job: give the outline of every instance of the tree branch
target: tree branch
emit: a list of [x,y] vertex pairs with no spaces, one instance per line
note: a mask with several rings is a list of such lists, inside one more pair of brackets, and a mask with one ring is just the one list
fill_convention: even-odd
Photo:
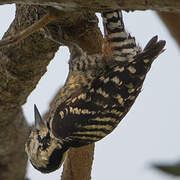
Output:
[[91,173],[93,160],[94,154],[94,144],[90,144],[90,145],[79,148],[73,148],[68,152],[68,156],[64,164],[63,172],[61,180],[90,180],[91,178]]
[[[28,127],[23,115],[21,107],[26,101],[27,97],[36,86],[39,80],[46,71],[46,68],[48,64],[53,58],[58,49],[59,45],[47,39],[45,39],[42,31],[38,31],[21,41],[17,45],[13,45],[9,47],[4,47],[0,52],[0,118],[0,161],[0,179],[12,180],[23,180],[25,175],[27,159],[24,150],[24,146],[28,132]],[[62,12],[57,22],[52,23],[47,26],[49,32],[54,35],[52,37],[58,40],[58,33],[56,33],[61,25],[64,33],[66,39],[77,43],[85,50],[89,53],[95,53],[100,51],[102,36],[97,25],[97,19],[93,13],[85,12],[80,12],[66,13]],[[35,22],[47,12],[46,8],[44,8],[37,6],[17,5],[16,18],[3,38],[14,35],[28,27]]]
[[170,12],[172,13],[168,12],[170,13],[166,12],[159,12],[157,13],[161,19],[167,27],[169,31],[174,38],[180,47],[180,30],[179,32],[180,26],[180,13],[174,13]]
[[91,0],[87,1],[83,0],[25,0],[0,0],[0,4],[9,4],[13,3],[30,4],[42,5],[55,6],[62,10],[69,11],[76,10],[76,11],[84,9],[86,9],[98,12],[113,9],[135,10],[144,10],[148,9],[162,11],[180,11],[180,1],[178,0],[107,0],[103,1],[95,0]]
[[24,151],[24,145],[28,131],[27,124],[23,116],[23,114],[20,106],[16,106],[12,107],[8,106],[9,107],[3,106],[1,103],[0,110],[0,118],[1,116],[0,123],[0,179],[5,180],[23,180],[26,172],[26,166],[27,158]]
[[[21,107],[26,101],[26,98],[35,87],[41,77],[46,71],[46,67],[50,61],[53,57],[58,48],[58,46],[42,38],[42,33],[37,33],[16,45],[17,46],[6,47],[0,50],[0,56],[0,118],[0,164],[0,179],[12,180],[23,180],[26,172],[26,165],[27,159],[26,155],[24,151],[24,146],[28,132],[28,126],[25,120]],[[46,12],[44,9],[38,7],[26,6],[19,5],[21,6],[17,6],[16,17],[14,21],[7,32],[4,37],[14,34],[28,26],[38,19],[37,10],[41,11],[41,15]]]

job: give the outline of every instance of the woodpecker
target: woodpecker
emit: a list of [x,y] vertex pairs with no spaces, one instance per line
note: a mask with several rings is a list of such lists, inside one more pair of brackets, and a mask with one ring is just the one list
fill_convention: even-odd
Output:
[[64,86],[62,88],[47,120],[43,121],[36,106],[34,107],[35,115],[35,125],[31,132],[26,144],[26,151],[31,162],[35,168],[43,173],[49,173],[59,168],[62,164],[70,147],[80,147],[100,140],[113,131],[130,109],[140,92],[147,73],[149,70],[153,61],[162,52],[165,45],[165,41],[158,41],[156,36],[151,39],[143,50],[136,45],[135,38],[126,32],[123,21],[121,11],[114,10],[116,11],[102,13],[103,22],[104,26],[105,38],[103,42],[102,53],[91,55],[87,55],[81,48],[71,42],[69,46],[71,56],[69,66],[69,75]]

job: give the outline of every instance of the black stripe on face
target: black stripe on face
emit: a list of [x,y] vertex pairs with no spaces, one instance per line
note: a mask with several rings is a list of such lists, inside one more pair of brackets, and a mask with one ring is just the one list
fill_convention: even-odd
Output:
[[43,173],[49,173],[54,171],[58,169],[62,163],[65,154],[64,154],[68,149],[68,147],[65,147],[61,149],[59,148],[55,148],[51,154],[49,160],[48,165],[47,163],[46,167],[37,167],[31,162],[35,169],[36,169],[42,172]]
[[40,144],[41,144],[43,145],[39,147],[43,150],[46,150],[50,145],[51,138],[50,137],[50,133],[49,132],[46,134],[47,135],[42,138],[41,137],[38,132],[38,140]]
[[50,130],[50,126],[49,121],[46,121],[46,123],[48,130]]

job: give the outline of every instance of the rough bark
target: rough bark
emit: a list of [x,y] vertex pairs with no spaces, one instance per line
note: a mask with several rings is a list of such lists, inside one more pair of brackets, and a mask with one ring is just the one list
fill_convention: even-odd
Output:
[[167,28],[178,44],[180,47],[180,30],[179,32],[180,26],[180,13],[176,12],[177,13],[167,12],[158,12],[158,14],[161,19],[167,27]]
[[[26,168],[26,164],[27,158],[24,151],[24,146],[26,138],[28,134],[28,127],[23,114],[21,107],[26,101],[27,97],[34,88],[41,77],[46,71],[46,67],[49,62],[53,57],[58,48],[58,46],[43,39],[41,33],[37,33],[19,43],[18,45],[4,48],[0,50],[0,112],[1,116],[0,121],[0,168],[0,179],[5,180],[20,180],[24,179]],[[24,6],[21,5],[17,7],[16,16],[14,21],[5,36],[14,34],[18,31],[25,28],[38,19],[37,12],[38,9],[36,7]],[[39,16],[46,11],[40,8]]]
[[[0,179],[5,180],[23,180],[25,175],[26,169],[27,158],[24,151],[24,146],[28,132],[28,127],[23,115],[21,105],[25,103],[28,96],[35,87],[39,80],[46,71],[46,67],[53,58],[58,49],[58,45],[44,38],[44,32],[38,31],[16,45],[1,49],[0,54],[0,112],[1,116],[0,121],[0,141],[1,139],[0,148]],[[74,12],[73,18],[70,13],[63,13],[57,22],[52,23],[48,26],[48,30],[52,33],[54,38],[58,39],[58,34],[56,33],[58,30],[60,24],[66,32],[65,36],[67,40],[71,40],[77,43],[90,53],[94,53],[100,51],[102,37],[99,29],[97,26],[97,20],[94,14],[86,12]],[[38,6],[18,5],[15,19],[8,31],[4,37],[15,34],[19,31],[27,27],[39,19],[43,15],[46,13],[46,8],[42,8]]]
[[180,9],[180,1],[178,0],[105,0],[107,1],[91,0],[86,1],[84,0],[0,0],[0,4],[21,3],[30,4],[35,4],[44,5],[55,6],[59,8],[59,9],[72,10],[78,10],[85,9],[95,11],[99,11],[113,9],[117,9],[136,10],[144,10],[148,9],[166,11],[179,11]]
[[90,180],[91,178],[91,173],[93,160],[94,154],[94,144],[90,144],[90,145],[79,148],[73,148],[68,152],[68,156],[64,164],[63,169],[63,173],[61,179],[62,180]]

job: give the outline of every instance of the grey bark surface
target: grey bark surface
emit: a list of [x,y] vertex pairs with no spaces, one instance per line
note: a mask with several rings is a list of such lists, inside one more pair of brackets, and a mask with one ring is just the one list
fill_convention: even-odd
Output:
[[[58,46],[42,38],[42,33],[37,33],[26,39],[22,41],[17,45],[3,48],[0,52],[0,115],[1,113],[0,123],[0,179],[5,180],[9,180],[11,179],[18,180],[24,179],[26,168],[27,159],[26,155],[24,151],[24,146],[28,132],[28,126],[23,114],[21,106],[25,103],[27,98],[30,93],[35,87],[41,77],[46,71],[46,67],[50,61],[53,57],[58,48]],[[6,36],[14,34],[24,28],[28,26],[36,20],[38,19],[36,7],[19,5],[17,6],[16,17],[14,21],[5,35]],[[46,12],[40,8],[39,8],[40,15]]]
[[55,6],[59,8],[60,9],[65,9],[70,11],[73,10],[78,10],[85,9],[95,11],[102,11],[112,9],[117,9],[136,10],[144,10],[148,9],[166,11],[179,11],[180,9],[180,1],[178,0],[105,0],[107,1],[91,0],[86,1],[84,0],[1,0],[0,3],[1,4],[21,3],[28,4],[35,4],[44,5]]

